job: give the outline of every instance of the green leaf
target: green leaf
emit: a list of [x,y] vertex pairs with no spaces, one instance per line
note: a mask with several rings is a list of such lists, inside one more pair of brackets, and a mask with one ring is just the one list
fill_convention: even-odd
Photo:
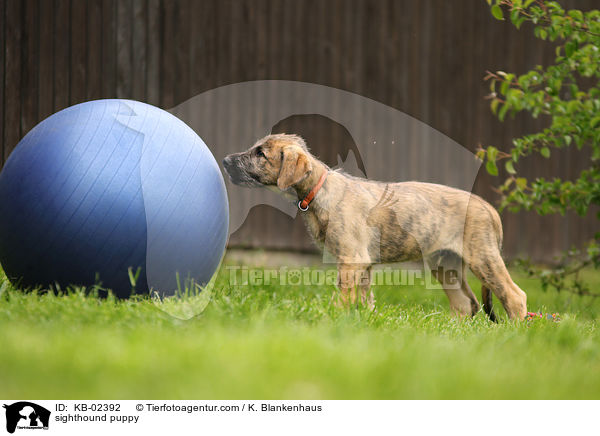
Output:
[[574,41],[570,41],[565,44],[565,53],[566,57],[571,57],[576,50],[577,46],[577,43]]
[[595,128],[600,122],[600,116],[598,116],[591,119],[590,124],[591,128]]
[[[564,141],[567,146],[569,146],[572,140],[571,136],[569,135],[565,135],[563,138]],[[600,121],[600,118],[599,119]]]
[[569,12],[568,10],[568,15],[574,19],[578,21],[583,21],[583,15],[581,11],[579,10],[570,10]]
[[509,104],[508,103],[504,103],[504,104],[500,110],[498,116],[501,122],[502,121],[504,120],[507,112],[509,108]]
[[498,153],[498,149],[497,148],[493,146],[489,146],[487,149],[487,156],[488,160],[493,161],[495,161],[497,157]]
[[511,11],[510,16],[511,22],[518,28],[519,25],[518,22],[520,16],[520,12],[519,9],[515,8]]
[[491,8],[491,12],[495,19],[496,18],[498,20],[504,20],[503,13],[503,12],[500,6],[496,4],[497,5],[492,6]]
[[543,157],[548,158],[550,157],[550,149],[547,147],[543,147],[540,149],[540,153]]
[[544,40],[546,40],[547,36],[547,31],[545,29],[541,29],[540,27],[539,33],[539,37]]
[[525,178],[517,178],[515,181],[516,184],[519,189],[523,190],[527,185],[527,179]]
[[493,99],[490,105],[492,111],[495,116],[497,112],[497,107],[500,102],[500,100],[498,99]]
[[488,160],[486,164],[486,168],[487,172],[491,175],[496,176],[498,175],[498,170],[496,164],[496,162],[491,160]]
[[504,191],[506,191],[514,181],[514,178],[510,177],[512,178],[507,178],[502,186],[501,190]]
[[514,168],[513,162],[512,160],[508,160],[505,164],[505,167],[506,171],[510,174],[516,174],[516,170]]

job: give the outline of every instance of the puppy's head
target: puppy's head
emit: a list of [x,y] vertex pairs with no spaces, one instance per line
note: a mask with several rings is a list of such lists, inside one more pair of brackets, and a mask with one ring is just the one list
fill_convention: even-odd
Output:
[[267,136],[258,141],[247,151],[231,154],[224,158],[223,165],[232,182],[237,185],[253,187],[258,186],[272,186],[276,185],[279,189],[284,190],[301,182],[309,175],[312,170],[311,160],[304,141],[301,137],[294,135],[278,134]]

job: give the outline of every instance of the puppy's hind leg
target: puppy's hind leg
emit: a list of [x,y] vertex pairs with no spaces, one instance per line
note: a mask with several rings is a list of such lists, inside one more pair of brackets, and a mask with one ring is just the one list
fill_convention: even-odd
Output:
[[489,318],[492,322],[497,322],[497,317],[493,309],[493,296],[491,290],[482,285],[482,294],[483,308],[485,312]]
[[448,252],[434,254],[428,260],[428,264],[431,269],[432,274],[442,286],[449,300],[451,310],[456,315],[465,317],[475,315],[480,309],[479,303],[466,280],[466,269],[462,260],[457,254]]
[[[526,294],[513,281],[500,255],[499,251],[495,250],[491,252],[480,253],[478,258],[468,260],[471,269],[481,282],[484,288],[492,291],[498,297],[506,311],[510,319],[524,319],[527,313],[526,304]],[[487,291],[483,291],[484,299]]]

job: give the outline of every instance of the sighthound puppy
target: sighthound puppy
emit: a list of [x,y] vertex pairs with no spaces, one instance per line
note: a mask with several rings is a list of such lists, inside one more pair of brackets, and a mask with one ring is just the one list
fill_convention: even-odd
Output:
[[372,264],[424,260],[428,265],[448,296],[453,313],[463,316],[474,315],[481,308],[466,280],[467,266],[482,283],[483,308],[492,320],[496,319],[492,306],[492,292],[498,297],[511,319],[523,319],[526,315],[526,295],[512,280],[501,257],[502,229],[500,218],[495,209],[481,198],[468,192],[441,185],[417,182],[385,183],[358,178],[331,169],[310,154],[303,139],[297,135],[278,134],[268,136],[258,141],[247,151],[228,155],[222,162],[233,184],[248,186],[275,186],[283,191],[293,188],[299,198],[298,205],[311,235],[319,246],[333,256],[338,266],[341,303],[346,305],[360,302],[372,307],[374,301],[370,286],[370,271]]

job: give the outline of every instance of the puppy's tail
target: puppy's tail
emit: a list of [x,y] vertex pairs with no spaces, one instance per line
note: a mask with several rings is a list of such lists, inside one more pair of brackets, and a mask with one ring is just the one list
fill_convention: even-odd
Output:
[[498,322],[497,317],[493,310],[493,306],[492,299],[493,295],[490,289],[482,285],[482,292],[483,308],[485,312],[488,316],[492,322]]

